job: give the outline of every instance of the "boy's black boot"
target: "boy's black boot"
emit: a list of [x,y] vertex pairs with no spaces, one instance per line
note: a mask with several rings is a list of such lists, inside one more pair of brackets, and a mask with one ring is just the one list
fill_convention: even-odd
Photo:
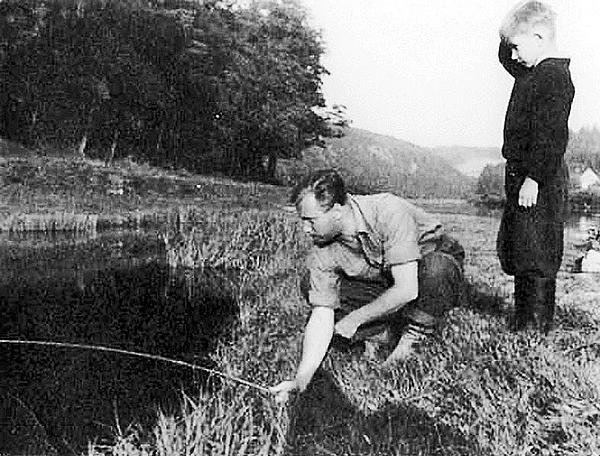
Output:
[[537,277],[532,279],[532,288],[534,292],[533,307],[533,318],[536,328],[540,332],[546,335],[553,329],[553,322],[555,310],[555,300],[556,278],[543,278]]
[[532,282],[531,278],[525,275],[516,275],[514,278],[514,294],[515,310],[511,324],[511,328],[515,331],[523,331],[532,320],[533,322],[533,305],[531,297],[533,296]]

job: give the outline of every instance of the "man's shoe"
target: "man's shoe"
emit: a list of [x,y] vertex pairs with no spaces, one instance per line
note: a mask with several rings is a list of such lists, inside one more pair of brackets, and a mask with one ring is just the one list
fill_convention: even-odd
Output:
[[364,348],[363,357],[367,359],[372,361],[376,361],[378,357],[379,356],[377,356],[380,345],[378,342],[373,342],[369,340],[366,340],[364,344]]
[[373,335],[369,337],[364,340],[364,349],[363,356],[367,359],[374,361],[378,359],[378,353],[381,347],[389,347],[392,339],[391,332],[390,328],[386,325],[382,331]]
[[397,362],[405,361],[411,357],[414,353],[414,349],[420,342],[426,338],[433,332],[433,328],[425,328],[410,324],[405,333],[403,334],[398,343],[392,352],[387,358],[384,363],[385,366],[389,366]]

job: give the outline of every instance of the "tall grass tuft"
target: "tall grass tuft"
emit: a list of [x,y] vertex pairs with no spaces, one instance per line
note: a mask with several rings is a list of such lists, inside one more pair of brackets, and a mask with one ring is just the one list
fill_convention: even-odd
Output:
[[98,215],[94,214],[81,214],[70,212],[55,212],[53,213],[37,213],[11,214],[4,218],[0,219],[0,231],[13,232],[19,233],[22,232],[35,231],[46,232],[71,231],[81,233],[96,232],[98,221]]
[[250,455],[265,456],[278,453],[277,448],[282,446],[284,437],[281,431],[280,422],[282,410],[276,408],[267,400],[254,398],[247,390],[224,389],[217,395],[203,394],[196,400],[184,395],[184,405],[178,418],[159,413],[158,424],[154,432],[156,444],[156,455],[163,456],[178,454],[201,455]]
[[152,436],[148,440],[152,443],[140,444],[140,431],[133,426],[123,432],[119,429],[114,444],[107,446],[89,444],[87,456],[111,455],[116,456],[171,456],[176,455],[199,456],[213,455],[218,456],[265,456],[282,453],[285,440],[284,431],[283,408],[275,406],[270,400],[258,397],[245,387],[237,389],[226,386],[214,394],[206,392],[194,398],[183,393],[181,411],[175,415],[159,411]]
[[[240,213],[227,214],[207,213],[201,218],[196,214],[185,213],[179,218],[178,231],[174,233],[164,233],[163,238],[165,243],[167,262],[171,267],[257,270],[271,259],[283,251],[293,247],[297,239],[297,224],[291,223],[286,213],[266,211],[248,211]],[[186,231],[183,225],[190,219],[194,221],[192,226]]]

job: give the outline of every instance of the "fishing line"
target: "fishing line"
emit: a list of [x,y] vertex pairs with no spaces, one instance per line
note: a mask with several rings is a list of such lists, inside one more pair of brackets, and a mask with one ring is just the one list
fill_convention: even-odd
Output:
[[198,370],[253,388],[266,393],[270,393],[269,389],[258,384],[212,369],[201,366],[191,363],[158,355],[109,347],[97,345],[47,341],[22,340],[0,339],[0,344],[27,345],[35,345],[79,349],[90,350],[115,353],[165,362],[189,368],[194,370]]

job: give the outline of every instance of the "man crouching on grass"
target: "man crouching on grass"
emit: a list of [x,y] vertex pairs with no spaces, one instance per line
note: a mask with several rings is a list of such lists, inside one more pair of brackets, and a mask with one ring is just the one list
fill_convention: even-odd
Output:
[[302,285],[303,293],[313,308],[305,329],[301,359],[294,379],[281,382],[270,389],[278,400],[286,400],[291,391],[305,389],[324,358],[334,334],[347,339],[360,340],[374,336],[381,340],[398,342],[384,362],[389,365],[408,358],[413,352],[414,345],[433,332],[437,321],[446,311],[457,304],[462,291],[464,250],[457,242],[442,232],[440,223],[424,211],[405,200],[392,194],[354,195],[347,193],[341,176],[335,170],[321,170],[307,177],[294,190],[292,200],[303,223],[303,229],[312,238],[314,245],[308,259],[308,274]]

